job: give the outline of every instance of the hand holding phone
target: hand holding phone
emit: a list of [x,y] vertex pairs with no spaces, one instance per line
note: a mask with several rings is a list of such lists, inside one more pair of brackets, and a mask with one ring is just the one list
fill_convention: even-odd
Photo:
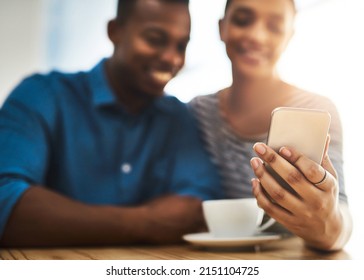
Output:
[[289,146],[294,148],[302,153],[306,156],[319,164],[321,164],[331,119],[331,117],[329,113],[325,111],[296,108],[281,107],[276,109],[272,112],[270,128],[268,135],[267,145],[277,151],[283,146]]
[[[330,125],[331,117],[329,113],[325,111],[308,109],[280,107],[272,111],[270,128],[268,134],[267,145],[277,152],[282,146],[292,147],[320,165],[321,164],[325,148],[328,133]],[[294,193],[290,186],[268,165],[266,163],[266,168],[281,185],[290,191]]]

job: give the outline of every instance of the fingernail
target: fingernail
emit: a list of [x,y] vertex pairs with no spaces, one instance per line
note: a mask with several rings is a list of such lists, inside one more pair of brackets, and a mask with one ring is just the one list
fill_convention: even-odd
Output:
[[292,152],[288,149],[284,147],[282,147],[279,151],[279,153],[287,158],[291,157],[292,156]]
[[256,178],[252,178],[251,181],[252,188],[256,188],[257,184],[256,182]]
[[254,196],[256,197],[257,195],[258,190],[259,182],[256,178],[252,178],[254,179],[251,179],[252,191]]
[[264,155],[266,153],[266,149],[264,145],[265,144],[260,143],[256,143],[253,147],[256,152],[261,155]]
[[260,161],[256,158],[252,158],[250,162],[252,167],[254,170],[258,168],[260,164]]

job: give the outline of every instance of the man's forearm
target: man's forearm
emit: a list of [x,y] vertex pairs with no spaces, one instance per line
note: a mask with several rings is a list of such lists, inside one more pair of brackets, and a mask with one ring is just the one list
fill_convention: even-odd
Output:
[[72,200],[41,187],[30,187],[20,199],[11,214],[1,241],[2,246],[51,246],[103,244],[117,244],[129,243],[138,241],[138,222],[128,223],[127,220],[139,221],[137,220],[139,208],[127,209],[122,210],[118,207],[98,206],[90,206]]
[[[171,226],[169,221],[173,221],[173,214],[166,217],[153,217],[153,207],[144,206],[136,207],[94,206],[84,204],[70,199],[41,187],[31,187],[23,195],[15,207],[10,217],[1,240],[1,245],[9,247],[30,246],[62,246],[85,245],[117,245],[137,243],[151,243],[176,242],[185,231],[192,230],[194,226],[177,227]],[[159,235],[166,236],[166,238],[160,238]],[[192,215],[186,213],[186,216]]]

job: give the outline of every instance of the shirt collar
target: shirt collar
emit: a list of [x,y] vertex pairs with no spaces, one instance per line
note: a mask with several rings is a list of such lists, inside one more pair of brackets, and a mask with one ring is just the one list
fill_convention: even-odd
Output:
[[114,95],[112,90],[107,80],[106,74],[105,67],[106,58],[104,58],[91,70],[90,75],[90,81],[93,105],[97,106],[101,106],[106,105],[116,104],[117,102],[116,96]]
[[[105,66],[106,58],[104,58],[91,70],[90,75],[90,81],[92,98],[93,104],[97,107],[105,106],[110,105],[118,105],[118,101],[109,84],[106,75]],[[147,109],[150,113],[151,111],[160,110],[168,113],[173,112],[173,107],[169,101],[175,97],[165,95],[156,99]]]
[[174,105],[173,107],[173,102],[171,102],[172,99],[176,99],[175,97],[171,96],[165,94],[165,95],[155,100],[154,105],[153,103],[154,108],[167,113],[173,113],[175,109]]

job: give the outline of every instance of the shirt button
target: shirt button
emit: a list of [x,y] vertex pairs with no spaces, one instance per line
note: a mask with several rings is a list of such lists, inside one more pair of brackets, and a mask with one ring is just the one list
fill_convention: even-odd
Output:
[[132,171],[132,167],[129,163],[125,163],[121,165],[121,171],[125,174],[127,174],[131,172]]

